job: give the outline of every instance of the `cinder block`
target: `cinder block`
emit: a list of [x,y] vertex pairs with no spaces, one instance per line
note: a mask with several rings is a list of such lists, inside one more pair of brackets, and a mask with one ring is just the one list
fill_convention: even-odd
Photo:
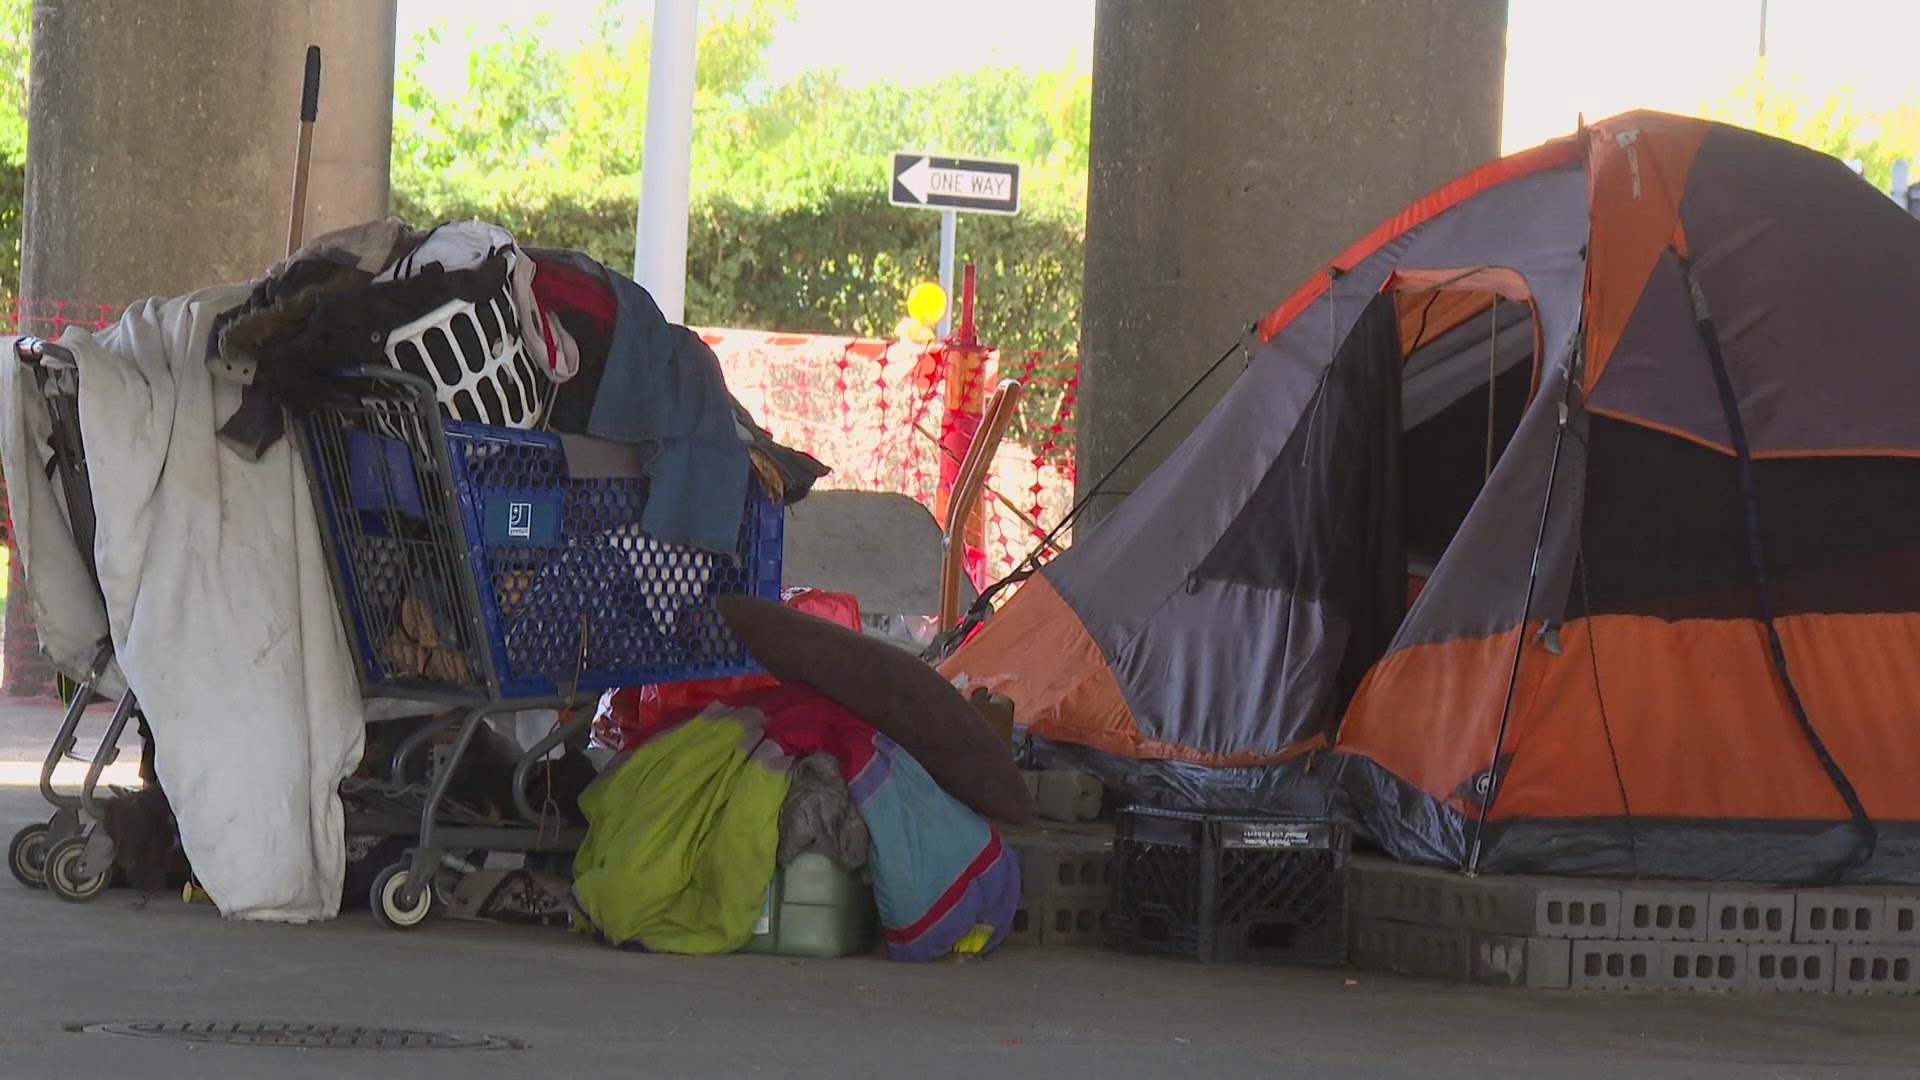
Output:
[[1747,944],[1747,989],[1758,992],[1790,991],[1829,993],[1834,989],[1836,953],[1833,945],[1778,942],[1755,942]]
[[1707,941],[1786,943],[1792,941],[1795,913],[1795,893],[1786,890],[1750,889],[1716,890],[1709,893],[1708,928]]
[[1667,950],[1663,942],[1586,940],[1572,940],[1570,962],[1570,986],[1575,989],[1628,990],[1652,990],[1665,988],[1663,966]]
[[1885,917],[1885,897],[1869,893],[1819,889],[1797,890],[1793,941],[1801,943],[1876,944],[1881,942]]
[[1066,835],[1050,835],[1042,838],[1015,840],[1015,846],[1020,862],[1023,897],[1033,900],[1057,896],[1095,894],[1105,897],[1110,890],[1112,878],[1112,853],[1110,845],[1095,838]]
[[1563,879],[1478,877],[1456,879],[1448,884],[1447,921],[1475,931],[1522,937],[1535,936],[1566,938],[1614,938],[1619,935],[1621,915],[1621,890],[1572,884]]
[[1042,923],[1040,930],[1041,945],[1048,947],[1071,946],[1099,946],[1105,943],[1105,926],[1109,903],[1105,893],[1075,895],[1046,898],[1041,907]]
[[1594,888],[1556,887],[1539,888],[1535,901],[1535,914],[1529,932],[1542,936],[1571,938],[1603,939],[1617,936],[1620,928],[1620,891]]
[[1656,888],[1634,888],[1621,891],[1619,938],[1633,940],[1703,941],[1707,938],[1709,895],[1706,891]]
[[1406,866],[1379,860],[1357,861],[1361,911],[1366,916],[1517,937],[1608,938],[1617,936],[1620,923],[1620,887],[1561,878],[1486,876],[1469,878],[1451,871]]
[[1038,814],[1042,819],[1064,822],[1092,821],[1099,817],[1104,793],[1103,785],[1091,775],[1075,770],[1040,770],[1035,795]]
[[1029,795],[1034,798],[1037,804],[1039,789],[1039,785],[1041,773],[1036,770],[1021,770],[1020,775]]
[[1544,989],[1566,989],[1570,984],[1571,942],[1567,939],[1532,937],[1525,938],[1477,933],[1472,935],[1472,980],[1479,984]]
[[1920,948],[1907,946],[1867,945],[1843,945],[1836,946],[1834,991],[1841,994],[1891,994],[1910,995],[1920,991]]
[[1443,921],[1448,873],[1427,868],[1407,866],[1379,859],[1357,858],[1352,861],[1356,895],[1356,914],[1361,917],[1425,925],[1438,925]]
[[1023,901],[1014,914],[1004,944],[1019,946],[1038,946],[1042,944],[1042,920],[1036,916],[1036,910]]
[[1885,904],[1882,942],[1887,944],[1908,945],[1920,945],[1920,891],[1900,890],[1889,890],[1884,897]]
[[1459,980],[1470,978],[1472,971],[1472,945],[1469,933],[1461,930],[1376,919],[1355,919],[1353,925],[1351,959],[1355,966],[1409,975]]
[[1747,988],[1746,969],[1747,949],[1744,943],[1682,942],[1666,942],[1660,989],[1696,991],[1737,991]]

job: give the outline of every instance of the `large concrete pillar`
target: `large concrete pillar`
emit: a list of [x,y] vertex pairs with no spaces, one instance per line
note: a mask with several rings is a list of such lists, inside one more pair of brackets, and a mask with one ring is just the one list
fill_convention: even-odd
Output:
[[323,81],[312,155],[306,235],[386,214],[388,203],[396,0],[63,0],[34,4],[22,281],[26,299],[123,302],[255,277],[284,256],[305,48],[316,43],[323,52]]
[[[1081,341],[1082,387],[1077,449],[1079,481],[1085,491],[1236,337],[1322,264],[1401,206],[1499,152],[1507,0],[1213,0],[1191,5],[1153,0],[1098,0],[1095,25],[1090,175]],[[1108,486],[1125,494],[1192,429],[1241,369],[1235,361],[1199,392]],[[1101,496],[1088,507],[1095,521],[1119,496]]]
[[[215,283],[247,281],[284,257],[305,50],[312,43],[323,49],[323,80],[312,153],[306,235],[384,215],[388,208],[396,0],[42,0],[33,6],[22,284],[23,332],[55,333],[57,304],[72,318],[154,295],[175,295]],[[19,624],[26,604],[7,605],[7,691],[27,694],[44,690],[49,676],[33,659],[32,629]]]

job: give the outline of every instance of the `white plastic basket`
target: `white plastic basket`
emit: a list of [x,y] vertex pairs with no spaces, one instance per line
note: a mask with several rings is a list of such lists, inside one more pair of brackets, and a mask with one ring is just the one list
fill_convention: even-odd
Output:
[[526,430],[539,426],[553,382],[540,373],[521,340],[520,324],[511,293],[514,253],[509,251],[507,272],[498,291],[477,303],[455,299],[392,332],[387,336],[386,357],[394,367],[433,382],[442,409],[454,419]]

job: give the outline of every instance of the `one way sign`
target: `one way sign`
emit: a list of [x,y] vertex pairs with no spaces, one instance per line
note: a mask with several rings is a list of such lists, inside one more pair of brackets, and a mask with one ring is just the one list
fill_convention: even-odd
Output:
[[932,156],[897,151],[892,158],[890,202],[896,205],[936,209],[1006,214],[1017,214],[1019,203],[1019,165],[1014,163]]

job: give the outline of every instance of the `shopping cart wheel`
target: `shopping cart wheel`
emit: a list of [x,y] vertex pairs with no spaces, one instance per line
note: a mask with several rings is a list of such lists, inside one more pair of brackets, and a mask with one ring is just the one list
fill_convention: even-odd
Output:
[[423,923],[431,913],[435,900],[431,882],[422,888],[411,905],[403,905],[401,893],[410,881],[410,860],[404,860],[386,868],[377,876],[370,889],[370,906],[377,921],[386,928],[400,930],[412,929]]
[[13,875],[22,885],[37,889],[46,887],[45,865],[48,848],[49,827],[42,822],[21,828],[14,836],[9,847],[9,867]]
[[96,897],[108,886],[112,873],[112,866],[85,877],[89,838],[86,834],[67,838],[52,846],[47,852],[44,865],[45,878],[48,889],[61,899],[77,903],[89,902]]

